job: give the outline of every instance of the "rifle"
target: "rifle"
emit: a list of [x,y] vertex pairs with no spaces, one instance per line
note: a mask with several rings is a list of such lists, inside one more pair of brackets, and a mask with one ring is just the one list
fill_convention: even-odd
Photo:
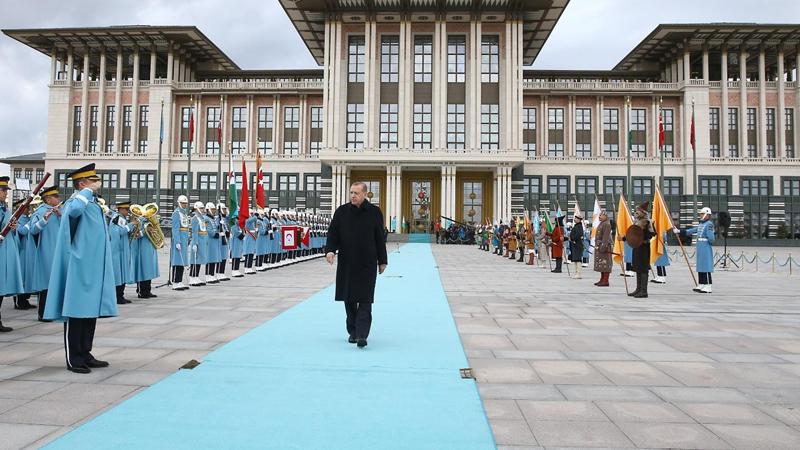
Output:
[[0,232],[0,236],[4,237],[11,231],[11,227],[16,224],[18,219],[22,215],[24,210],[29,206],[33,199],[35,195],[39,193],[51,175],[48,171],[44,176],[42,180],[38,183],[34,190],[30,192],[24,202],[17,210],[13,212],[12,216],[8,223]]

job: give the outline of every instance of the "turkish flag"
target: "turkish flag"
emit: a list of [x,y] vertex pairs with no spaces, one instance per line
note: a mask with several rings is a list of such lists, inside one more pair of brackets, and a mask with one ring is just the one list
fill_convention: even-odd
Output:
[[238,218],[240,229],[245,230],[245,221],[249,218],[250,214],[249,209],[249,196],[247,178],[247,172],[246,165],[244,159],[242,161],[242,187],[240,196],[239,207],[239,213]]
[[308,227],[301,227],[302,233],[302,237],[301,241],[303,245],[308,246],[306,247],[310,246],[310,228]]

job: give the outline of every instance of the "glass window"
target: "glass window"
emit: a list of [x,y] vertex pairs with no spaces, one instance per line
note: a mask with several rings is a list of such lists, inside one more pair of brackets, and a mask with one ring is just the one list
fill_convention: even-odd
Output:
[[[674,157],[674,145],[667,140],[667,135],[671,135],[674,131],[674,109],[662,109],[662,117],[665,137],[665,141],[662,148],[663,148],[664,156],[669,157]],[[717,111],[718,114],[718,108]],[[718,115],[717,118],[718,121]]]
[[181,142],[180,154],[188,154],[190,146],[189,138],[190,121],[192,120],[191,107],[181,107],[181,133],[182,137]]
[[247,107],[232,107],[232,131],[231,150],[233,154],[244,154],[246,151],[246,144],[247,112]]
[[123,108],[123,127],[125,127],[130,128],[132,124],[132,106],[130,105],[124,105]]
[[481,149],[499,149],[499,105],[495,104],[481,104]]
[[37,183],[39,183],[42,179],[44,176],[44,169],[42,168],[37,168],[36,171],[36,177],[34,182]]
[[524,177],[523,192],[526,194],[541,194],[541,178],[534,176]]
[[140,106],[139,125],[141,127],[148,127],[149,125],[149,105],[142,105]]
[[578,194],[597,194],[597,178],[591,177],[576,177],[576,189]]
[[719,130],[719,108],[710,108],[709,113],[709,126],[710,130],[717,131]]
[[787,196],[791,196],[796,197],[800,196],[800,178],[784,178],[782,182],[783,188],[782,195]]
[[603,113],[603,127],[604,131],[619,131],[619,110],[615,108],[604,108]]
[[94,128],[98,127],[99,107],[97,106],[91,106],[90,109],[90,126]]
[[171,185],[173,190],[181,191],[185,191],[188,187],[188,175],[185,173],[179,173],[173,172],[171,175]]
[[101,174],[102,180],[102,188],[108,188],[115,189],[120,187],[119,178],[119,172],[115,171],[97,171],[100,176]]
[[756,108],[747,108],[747,130],[750,131],[754,131],[756,130],[757,118]]
[[[644,133],[646,130],[646,109],[635,108],[630,110],[630,118],[631,122],[630,127],[630,131],[635,132],[639,131]],[[636,143],[632,142],[630,145],[631,149],[631,156],[642,158],[646,156],[646,144],[642,143]]]
[[398,138],[398,104],[380,104],[380,121],[379,144],[379,148],[384,149],[390,149],[397,148]]
[[272,107],[265,107],[261,106],[263,107],[258,107],[258,129],[269,129],[273,128],[273,120],[274,120]]
[[729,195],[728,184],[728,179],[723,177],[700,177],[700,195]]
[[[526,157],[534,157],[536,154],[535,132],[537,128],[537,108],[523,108],[522,118],[523,124],[523,150],[525,153]],[[524,132],[528,131],[528,133]]]
[[775,129],[775,108],[766,108],[766,122],[767,130],[770,131],[774,131]]
[[643,178],[635,177],[632,179],[633,187],[633,195],[642,196],[648,196],[653,194],[653,178]]
[[198,175],[199,187],[200,190],[211,191],[217,190],[217,174],[207,174],[209,173],[204,174],[202,173]]
[[465,149],[465,104],[448,104],[447,107],[448,111],[447,118],[447,149]]
[[682,178],[664,178],[663,183],[663,194],[665,195],[678,196],[682,195]]
[[738,130],[738,109],[736,108],[728,108],[728,129],[731,130]]
[[299,122],[300,108],[294,106],[290,107],[284,107],[284,127],[288,129],[294,129],[299,128]]
[[413,143],[414,149],[431,149],[431,135],[432,125],[431,104],[414,104],[413,129]]
[[73,119],[74,121],[74,127],[79,129],[82,125],[82,107],[80,106],[75,106],[74,109]]
[[499,36],[482,36],[481,51],[481,82],[486,83],[497,83],[499,80]]
[[565,195],[569,193],[569,177],[555,176],[549,176],[548,179],[548,194],[556,194]]
[[151,189],[155,187],[155,172],[128,172],[128,187],[132,189]]
[[576,130],[580,130],[591,131],[591,108],[576,108]]
[[549,108],[548,113],[548,130],[564,130],[564,108]]
[[298,186],[298,175],[280,175],[279,178],[278,189],[281,191],[297,191],[299,187]]
[[523,130],[536,130],[536,108],[523,108]]
[[319,106],[313,106],[310,108],[311,116],[311,129],[321,129],[323,126],[323,107]]
[[448,62],[448,82],[453,83],[465,83],[466,65],[466,51],[465,36],[448,36],[447,60]]
[[348,82],[364,82],[365,62],[365,41],[363,36],[350,36],[348,48]]
[[746,196],[766,196],[770,195],[770,191],[769,187],[770,183],[770,178],[747,178],[743,177],[740,181],[741,185],[741,195]]
[[414,81],[418,83],[427,83],[432,82],[432,57],[433,53],[432,46],[432,38],[429,36],[415,36],[414,57]]
[[361,149],[364,145],[364,104],[347,104],[347,134],[346,147],[349,149]]
[[604,177],[604,194],[613,194],[617,195],[621,194],[625,192],[625,177]]
[[398,82],[399,66],[399,37],[397,36],[385,35],[381,37],[381,82]]
[[469,223],[478,224],[483,222],[483,182],[479,181],[464,181],[462,193],[463,203],[462,216],[464,221]]
[[218,131],[220,126],[221,112],[221,107],[207,107],[206,124],[206,129],[212,131],[212,136],[206,139],[206,146],[205,150],[207,154],[218,154],[220,150],[220,143],[218,139]]

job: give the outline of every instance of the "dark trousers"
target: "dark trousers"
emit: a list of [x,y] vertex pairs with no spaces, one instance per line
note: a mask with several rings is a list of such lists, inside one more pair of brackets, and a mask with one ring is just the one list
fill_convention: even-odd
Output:
[[252,268],[253,264],[254,255],[252,254],[246,254],[245,257],[245,267],[249,269],[250,268]]
[[699,282],[699,284],[709,285],[712,284],[712,276],[710,272],[698,272]]
[[124,299],[124,296],[125,284],[123,284],[115,287],[116,293],[116,297],[117,303],[121,303],[119,302]]
[[232,258],[231,261],[232,270],[237,271],[238,271],[240,267],[240,263],[241,259],[239,258]]
[[173,266],[172,269],[172,282],[174,283],[178,283],[182,282],[184,270],[184,266]]
[[215,268],[216,264],[212,263],[208,263],[207,265],[206,263],[206,275],[210,276],[214,276],[215,272]]
[[224,259],[218,263],[217,272],[223,275],[224,275],[226,268],[226,259]]
[[348,334],[357,338],[367,338],[369,334],[371,326],[372,318],[371,309],[372,311],[372,303],[364,302],[344,302],[347,316],[346,323]]
[[150,295],[151,295],[151,280],[145,280],[147,281],[142,281],[137,283],[137,293],[138,293],[140,297],[146,297]]
[[562,272],[562,268],[563,258],[555,258],[555,264],[556,262],[555,269],[554,269],[556,273],[558,273]]
[[190,266],[190,277],[195,278],[199,276],[200,272],[200,264],[194,264]]
[[658,276],[667,276],[666,267],[664,266],[656,266]]
[[37,303],[38,313],[38,320],[43,320],[44,313],[45,309],[47,294],[48,290],[43,290],[38,293],[38,299]]
[[21,308],[24,307],[29,307],[27,306],[31,304],[28,301],[31,296],[31,294],[19,294],[15,296],[14,297],[14,301],[15,307]]
[[94,337],[97,318],[68,318],[64,325],[64,341],[67,367],[80,367],[85,366],[93,358],[90,354]]

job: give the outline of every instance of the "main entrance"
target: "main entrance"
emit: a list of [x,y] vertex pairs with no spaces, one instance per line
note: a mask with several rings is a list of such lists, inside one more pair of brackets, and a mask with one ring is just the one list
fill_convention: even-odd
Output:
[[433,223],[439,219],[440,203],[440,182],[441,174],[437,172],[421,172],[403,171],[403,216],[407,233],[431,233]]

